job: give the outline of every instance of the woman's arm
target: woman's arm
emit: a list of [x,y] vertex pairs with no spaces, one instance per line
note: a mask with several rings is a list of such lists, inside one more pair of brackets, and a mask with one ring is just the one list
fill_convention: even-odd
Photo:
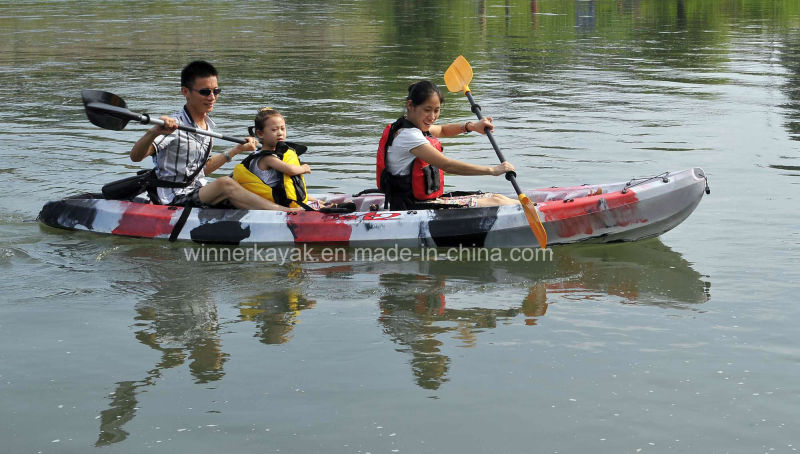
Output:
[[412,154],[434,166],[443,170],[447,173],[470,176],[475,175],[489,175],[498,176],[515,169],[509,162],[504,162],[495,166],[485,166],[473,164],[449,158],[429,144],[424,144],[410,150]]
[[274,155],[268,155],[258,160],[258,167],[262,170],[266,170],[270,168],[274,169],[286,175],[292,176],[304,174],[312,174],[309,164],[298,165],[290,164],[284,162]]
[[429,132],[436,137],[452,137],[462,133],[477,132],[484,134],[487,128],[492,132],[494,128],[492,121],[492,117],[485,117],[479,121],[468,121],[464,123],[453,123],[441,125],[431,125]]

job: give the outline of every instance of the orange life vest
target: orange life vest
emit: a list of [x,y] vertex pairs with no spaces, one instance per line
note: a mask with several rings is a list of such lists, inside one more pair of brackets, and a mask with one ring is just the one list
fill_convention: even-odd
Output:
[[[376,182],[378,187],[386,196],[387,203],[391,209],[411,209],[414,201],[422,201],[436,199],[444,193],[444,171],[433,166],[419,158],[415,158],[410,166],[410,172],[406,175],[394,175],[387,171],[386,166],[387,149],[391,144],[397,131],[403,128],[413,128],[417,126],[402,117],[394,123],[386,126],[379,142],[376,165]],[[423,133],[430,144],[440,152],[444,152],[441,142],[428,132]]]

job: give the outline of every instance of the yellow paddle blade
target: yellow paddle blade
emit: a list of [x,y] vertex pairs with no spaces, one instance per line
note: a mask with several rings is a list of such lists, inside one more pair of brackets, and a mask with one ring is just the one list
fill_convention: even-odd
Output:
[[541,248],[544,249],[547,247],[547,234],[538,216],[538,211],[532,201],[523,193],[519,194],[519,199],[531,228]]
[[461,55],[459,55],[445,72],[444,79],[447,87],[449,91],[454,93],[459,92],[465,92],[469,91],[469,83],[471,82],[473,75],[472,69],[468,61]]

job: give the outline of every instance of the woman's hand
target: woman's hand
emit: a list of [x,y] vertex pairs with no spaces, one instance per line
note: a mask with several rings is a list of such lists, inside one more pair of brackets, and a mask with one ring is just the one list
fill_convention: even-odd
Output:
[[515,169],[513,165],[506,161],[505,161],[500,164],[491,168],[493,176],[497,176],[502,175],[508,172],[513,172]]
[[493,132],[494,128],[492,121],[492,117],[485,117],[477,122],[468,122],[468,132],[474,131],[485,135],[487,129]]
[[301,172],[298,174],[311,174],[312,172],[310,166],[307,164],[304,164],[300,165]]

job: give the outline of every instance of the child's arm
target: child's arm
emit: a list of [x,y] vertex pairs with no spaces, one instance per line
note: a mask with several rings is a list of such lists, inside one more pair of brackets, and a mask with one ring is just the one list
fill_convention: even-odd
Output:
[[286,175],[292,176],[304,174],[312,174],[309,164],[298,165],[288,164],[282,161],[276,155],[268,155],[258,160],[258,167],[262,170],[266,170],[270,168],[274,169]]

